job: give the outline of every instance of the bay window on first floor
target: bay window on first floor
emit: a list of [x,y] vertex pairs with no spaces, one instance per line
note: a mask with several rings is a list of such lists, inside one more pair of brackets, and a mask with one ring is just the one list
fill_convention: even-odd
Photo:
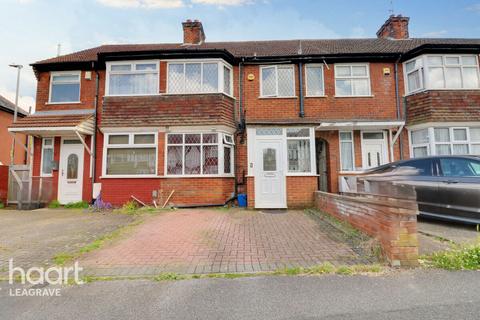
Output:
[[480,155],[480,126],[476,127],[463,127],[434,126],[415,130],[411,130],[410,134],[411,144],[411,155],[416,158],[433,155]]
[[166,139],[166,176],[192,176],[233,175],[234,156],[233,151],[234,145],[233,136],[228,134],[220,133],[168,133]]
[[131,176],[136,177],[157,176],[157,133],[150,133],[140,132],[138,133],[117,133],[105,134],[104,139],[104,170],[103,175],[116,177],[121,176]]

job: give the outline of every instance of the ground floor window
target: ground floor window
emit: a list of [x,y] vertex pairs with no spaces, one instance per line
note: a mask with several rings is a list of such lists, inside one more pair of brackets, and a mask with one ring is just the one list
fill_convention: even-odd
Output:
[[352,130],[347,132],[339,132],[340,144],[340,148],[341,170],[343,171],[353,171],[355,166],[354,163],[354,149],[353,134]]
[[311,152],[310,147],[311,133],[309,128],[287,128],[286,134],[287,138],[288,162],[288,171],[293,172],[308,173],[312,171],[311,164]]
[[231,135],[219,133],[168,133],[167,138],[166,165],[166,171],[167,175],[209,175],[232,174],[233,170],[233,138]]
[[480,155],[480,127],[439,127],[433,127],[411,131],[412,153],[413,157],[422,157],[430,155],[465,155],[469,154],[474,155]]
[[105,135],[105,173],[107,176],[128,175],[142,176],[143,175],[155,175],[157,166],[157,133],[141,133],[119,133]]
[[54,142],[54,138],[43,138],[42,141],[42,145],[41,166],[41,175],[44,176],[50,176],[52,173],[53,164]]

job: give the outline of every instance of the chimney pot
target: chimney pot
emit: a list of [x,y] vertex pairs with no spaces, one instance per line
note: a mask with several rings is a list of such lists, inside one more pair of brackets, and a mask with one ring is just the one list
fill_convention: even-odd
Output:
[[188,44],[201,44],[205,41],[206,37],[204,31],[202,23],[198,20],[193,21],[189,19],[182,23],[183,27],[183,36],[184,34],[183,44],[187,45]]
[[409,31],[408,27],[409,23],[409,17],[405,17],[400,14],[396,16],[395,15],[391,15],[380,28],[377,33],[377,38],[396,39],[409,39]]

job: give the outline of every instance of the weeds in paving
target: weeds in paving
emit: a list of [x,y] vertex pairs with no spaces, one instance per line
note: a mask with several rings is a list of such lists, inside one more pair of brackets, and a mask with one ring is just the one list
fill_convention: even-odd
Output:
[[0,201],[0,209],[1,209],[5,208],[5,204],[4,203]]
[[62,252],[64,253],[60,253],[54,256],[53,259],[54,263],[59,266],[63,266],[68,263],[72,261],[75,257],[73,254]]
[[380,273],[384,271],[383,266],[377,264],[371,265],[358,265],[346,266],[344,265],[336,267],[329,262],[316,266],[306,268],[300,267],[289,268],[279,269],[273,273],[276,275],[314,275],[331,274],[348,275],[361,274]]
[[89,203],[85,201],[79,201],[77,202],[71,202],[64,205],[64,208],[69,209],[85,209],[89,208]]
[[48,208],[53,209],[60,208],[61,206],[60,202],[57,200],[53,200],[48,204]]
[[444,251],[436,252],[430,255],[421,257],[420,261],[424,266],[452,270],[480,270],[480,240],[473,244],[454,245],[449,249]]
[[182,280],[187,279],[187,276],[172,272],[168,272],[166,273],[162,273],[154,277],[153,280],[158,281],[167,281]]

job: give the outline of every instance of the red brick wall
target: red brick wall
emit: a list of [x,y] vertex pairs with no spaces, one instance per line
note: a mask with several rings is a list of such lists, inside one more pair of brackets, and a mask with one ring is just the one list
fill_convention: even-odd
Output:
[[480,121],[480,91],[476,90],[443,90],[441,91],[429,91],[407,96],[407,124],[411,125],[428,122],[444,122],[467,121]]
[[0,165],[0,203],[6,205],[8,193],[8,183],[9,169],[8,165]]
[[316,207],[324,213],[330,214],[336,218],[349,223],[356,228],[379,240],[383,250],[384,254],[390,263],[395,266],[413,266],[418,264],[417,213],[418,215],[418,208],[415,201],[399,200],[386,197],[377,197],[345,196],[321,192],[316,192],[315,197]]
[[[8,126],[13,123],[13,115],[9,113],[0,110],[0,163],[6,165],[10,165],[11,161],[10,156],[11,148],[13,141],[13,137],[8,131]],[[24,148],[17,143],[15,143],[15,153],[14,164],[25,164],[26,157],[26,153]],[[22,134],[17,133],[16,135],[17,141],[25,145],[26,141],[26,136]]]
[[[334,64],[329,64],[330,70],[324,67],[325,87],[325,97],[305,97],[305,118],[318,120],[363,119],[393,120],[397,118],[395,90],[394,63],[370,63],[370,72],[372,97],[335,97]],[[250,81],[246,80],[244,90],[244,107],[246,111],[246,120],[249,121],[270,119],[295,121],[299,119],[299,98],[260,98],[260,71],[259,66],[245,66],[244,73],[245,80],[248,74],[253,74],[256,80]],[[294,65],[295,73],[296,95],[299,96],[298,67]],[[383,75],[383,68],[390,68],[390,75]],[[400,95],[403,95],[403,80],[399,83]],[[403,77],[399,67],[399,80]]]
[[314,203],[314,192],[318,190],[318,177],[315,176],[311,177],[291,176],[286,176],[287,198],[287,202],[288,208],[301,208],[312,207]]

